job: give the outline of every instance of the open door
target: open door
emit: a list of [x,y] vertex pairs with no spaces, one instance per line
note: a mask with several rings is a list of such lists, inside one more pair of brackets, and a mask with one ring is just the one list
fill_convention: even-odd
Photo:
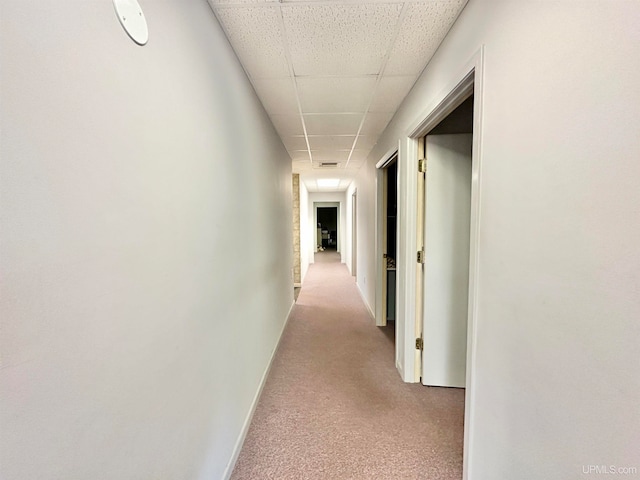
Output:
[[422,384],[431,386],[465,387],[466,376],[470,235],[472,169],[472,134],[431,134],[426,136],[426,160],[424,219],[424,255]]

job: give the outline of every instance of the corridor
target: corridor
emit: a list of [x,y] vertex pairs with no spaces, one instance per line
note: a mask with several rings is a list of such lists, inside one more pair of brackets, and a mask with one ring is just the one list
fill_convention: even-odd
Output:
[[281,342],[233,475],[232,480],[251,479],[458,479],[462,477],[462,458],[464,390],[426,387],[402,382],[394,365],[393,327],[376,328],[360,297],[355,283],[335,251],[315,254],[315,263],[311,265]]

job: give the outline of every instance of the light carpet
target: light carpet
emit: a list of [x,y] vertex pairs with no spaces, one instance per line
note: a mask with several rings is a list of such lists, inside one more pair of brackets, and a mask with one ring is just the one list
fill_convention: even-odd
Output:
[[282,339],[231,480],[291,479],[460,479],[462,475],[464,393],[462,389],[435,388],[403,383],[395,367],[393,334],[375,326],[361,299],[354,281],[335,252],[318,253],[310,268]]

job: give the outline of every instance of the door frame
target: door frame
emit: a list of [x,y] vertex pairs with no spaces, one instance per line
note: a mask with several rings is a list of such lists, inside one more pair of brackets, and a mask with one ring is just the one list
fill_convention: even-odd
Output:
[[356,283],[357,281],[357,189],[353,191],[351,198],[352,199],[351,206],[351,272],[352,276],[356,277]]
[[337,237],[336,252],[340,254],[342,259],[341,247],[342,232],[340,228],[341,220],[341,202],[332,202],[328,201],[324,202],[313,202],[314,224],[313,230],[314,246],[313,252],[318,253],[317,236],[318,208],[336,208],[336,221],[337,225],[336,226],[337,230],[336,231]]
[[421,115],[416,118],[407,131],[407,135],[400,140],[399,157],[399,168],[401,190],[399,204],[405,213],[399,217],[402,221],[398,270],[401,277],[399,281],[398,303],[402,306],[396,321],[396,364],[404,382],[420,382],[420,369],[421,357],[414,340],[420,336],[422,328],[422,319],[416,318],[418,265],[415,258],[417,250],[418,182],[416,181],[419,145],[420,140],[472,93],[474,94],[473,126],[471,220],[469,278],[469,295],[467,333],[467,353],[463,461],[463,479],[471,478],[471,467],[468,454],[474,441],[473,432],[475,424],[476,335],[478,319],[477,304],[479,257],[479,229],[481,218],[482,123],[484,78],[484,46],[482,46],[446,84],[446,88],[433,98]]
[[387,221],[386,217],[387,197],[387,172],[386,168],[394,161],[398,162],[398,150],[395,148],[385,154],[381,160],[376,165],[376,188],[375,241],[376,289],[375,300],[375,316],[376,326],[386,326],[387,322],[386,295],[387,297],[386,257],[385,259],[387,238],[386,235],[386,227]]

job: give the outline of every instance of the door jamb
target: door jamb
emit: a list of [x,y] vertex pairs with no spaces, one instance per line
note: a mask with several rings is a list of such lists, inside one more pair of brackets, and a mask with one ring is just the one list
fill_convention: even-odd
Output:
[[356,277],[356,283],[357,281],[357,219],[358,209],[357,202],[357,189],[355,189],[351,196],[351,240],[351,272],[352,276]]
[[382,260],[386,249],[386,234],[385,230],[386,220],[386,172],[385,168],[393,161],[397,161],[397,148],[393,148],[383,156],[381,160],[376,164],[376,204],[375,227],[376,237],[375,248],[376,282],[375,307],[375,316],[376,326],[387,326],[386,297],[386,267],[385,269]]

